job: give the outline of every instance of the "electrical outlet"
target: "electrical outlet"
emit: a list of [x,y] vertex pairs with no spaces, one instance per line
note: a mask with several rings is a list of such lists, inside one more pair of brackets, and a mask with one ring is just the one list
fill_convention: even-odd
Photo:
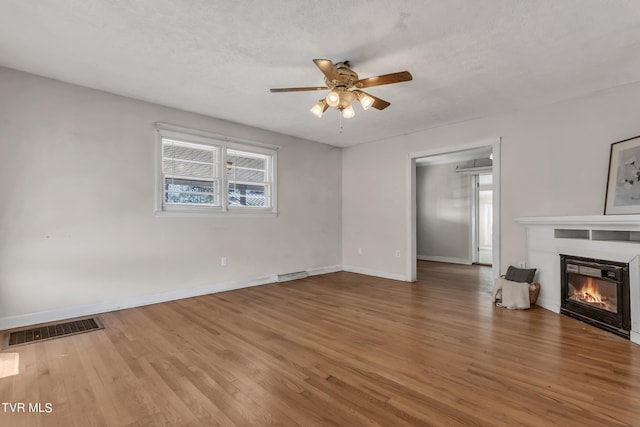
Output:
[[402,257],[401,256],[401,252],[400,250],[396,250],[395,252],[395,256],[398,258]]
[[357,251],[358,255],[362,255],[362,248],[357,248]]
[[526,268],[526,261],[519,261],[518,264],[519,268]]
[[227,264],[227,258],[225,257],[221,257],[220,259],[220,263],[222,267],[226,266]]

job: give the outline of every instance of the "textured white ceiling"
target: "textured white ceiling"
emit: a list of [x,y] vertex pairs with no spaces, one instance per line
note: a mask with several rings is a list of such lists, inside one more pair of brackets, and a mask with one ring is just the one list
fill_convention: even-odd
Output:
[[[233,0],[134,0],[0,0],[0,65],[82,85],[338,146],[348,146],[493,114],[547,104],[640,80],[640,1],[634,0],[355,0],[351,1]],[[414,81],[367,89],[370,93],[392,103],[385,111],[356,109],[356,118],[343,121],[343,132],[339,134],[339,112],[330,110],[319,120],[308,111],[325,92],[270,93],[268,88],[323,85],[322,75],[312,61],[315,57],[350,62],[361,78],[405,70],[412,72]]]

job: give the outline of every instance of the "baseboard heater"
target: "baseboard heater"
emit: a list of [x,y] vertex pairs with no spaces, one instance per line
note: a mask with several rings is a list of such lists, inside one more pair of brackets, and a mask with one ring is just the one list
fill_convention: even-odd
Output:
[[308,277],[309,275],[307,271],[298,271],[300,272],[295,272],[283,274],[281,274],[277,276],[278,280],[278,282],[283,282],[300,279]]

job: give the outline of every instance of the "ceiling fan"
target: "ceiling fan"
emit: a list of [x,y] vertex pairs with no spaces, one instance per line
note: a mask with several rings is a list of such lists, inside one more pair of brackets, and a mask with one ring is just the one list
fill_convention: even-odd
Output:
[[365,111],[371,107],[382,110],[388,107],[390,103],[360,90],[364,88],[408,81],[412,80],[412,75],[407,71],[398,72],[394,73],[360,79],[357,73],[350,68],[349,61],[340,62],[335,64],[329,59],[314,59],[313,61],[323,73],[326,86],[317,87],[273,88],[269,90],[274,93],[281,92],[314,91],[319,90],[332,90],[328,95],[311,108],[311,112],[319,118],[330,106],[339,110],[344,118],[350,118],[354,116],[355,112],[352,105],[354,101],[358,100]]

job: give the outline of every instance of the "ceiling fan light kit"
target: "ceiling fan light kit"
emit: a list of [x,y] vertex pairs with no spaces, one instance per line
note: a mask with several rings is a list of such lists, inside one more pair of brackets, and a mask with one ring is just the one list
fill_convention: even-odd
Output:
[[324,112],[329,107],[325,99],[320,99],[317,104],[314,105],[310,110],[316,117],[321,118]]
[[364,110],[368,110],[373,104],[374,103],[374,99],[370,96],[364,93],[365,92],[360,92],[358,98]]
[[338,91],[334,90],[332,90],[326,97],[325,99],[327,104],[331,107],[338,107],[338,106],[340,102],[340,97]]
[[341,110],[343,119],[344,118],[351,118],[355,116],[355,111],[351,105],[348,105],[350,106],[344,108]]
[[330,106],[340,111],[343,118],[351,118],[356,115],[352,105],[357,99],[365,111],[372,107],[382,111],[391,104],[359,89],[364,88],[413,80],[411,74],[407,71],[360,79],[357,73],[351,69],[348,61],[341,62],[334,64],[331,60],[323,59],[314,59],[314,62],[323,73],[326,87],[274,88],[270,92],[289,92],[323,90],[331,89],[329,93],[325,98],[319,100],[310,110],[319,119]]

